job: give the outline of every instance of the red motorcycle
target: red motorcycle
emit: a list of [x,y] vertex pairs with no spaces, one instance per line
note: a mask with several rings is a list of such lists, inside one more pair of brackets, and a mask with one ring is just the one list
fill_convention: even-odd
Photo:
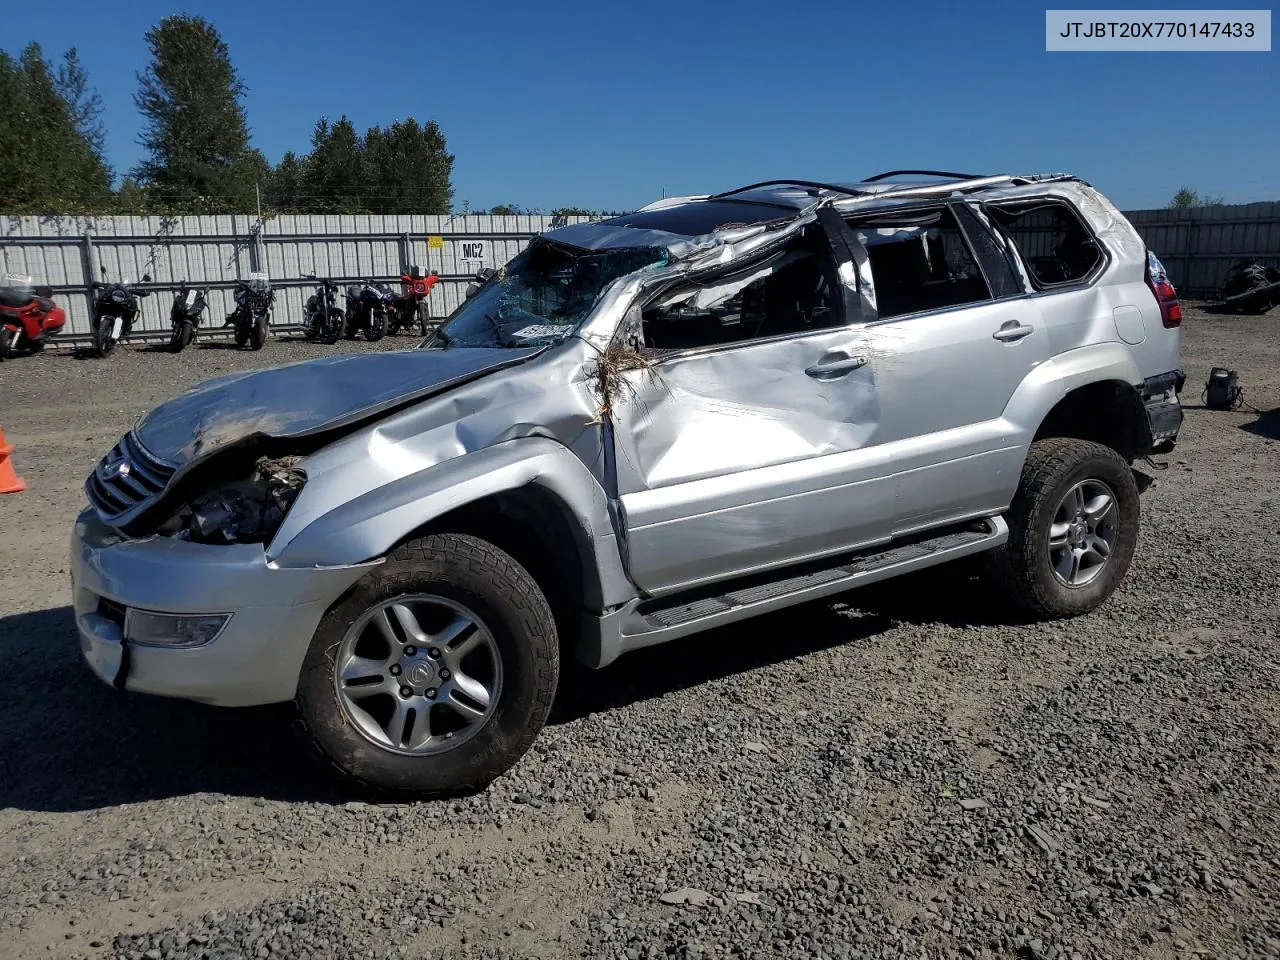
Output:
[[0,287],[0,361],[7,359],[17,349],[24,347],[33,353],[42,349],[46,341],[61,332],[66,322],[66,312],[52,300],[52,289],[47,286],[33,286],[31,277],[8,274]]
[[387,333],[394,335],[402,329],[412,330],[416,325],[422,337],[427,335],[427,320],[420,308],[433,286],[440,280],[437,271],[430,271],[427,276],[422,276],[419,267],[412,267],[410,271],[401,275],[404,292],[393,301],[392,308],[388,321]]

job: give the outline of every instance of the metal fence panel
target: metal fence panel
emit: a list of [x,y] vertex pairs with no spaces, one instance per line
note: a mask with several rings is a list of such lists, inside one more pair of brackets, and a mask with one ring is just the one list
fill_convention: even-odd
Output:
[[426,302],[428,316],[443,319],[462,301],[465,287],[479,268],[500,266],[521,251],[533,236],[563,222],[580,222],[583,218],[556,221],[550,216],[485,216],[280,215],[259,224],[256,217],[243,215],[167,217],[0,217],[0,273],[27,274],[54,288],[56,298],[68,311],[70,336],[88,336],[92,298],[89,283],[102,277],[138,282],[149,273],[153,295],[143,299],[135,330],[152,334],[167,331],[172,295],[182,281],[210,287],[207,329],[217,328],[233,308],[232,291],[236,280],[255,270],[267,271],[278,294],[273,327],[299,323],[305,300],[316,286],[302,275],[310,273],[345,284],[363,279],[385,280],[398,289],[401,272],[413,266],[438,272],[442,278]]
[[1173,283],[1183,295],[1191,297],[1214,297],[1220,288],[1233,262],[1255,258],[1280,267],[1280,202],[1273,201],[1248,204],[1132,211],[1125,214],[1143,237],[1147,245],[1163,262]]

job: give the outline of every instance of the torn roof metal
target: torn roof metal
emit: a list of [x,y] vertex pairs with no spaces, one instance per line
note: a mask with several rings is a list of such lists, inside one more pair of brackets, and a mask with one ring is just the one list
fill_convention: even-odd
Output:
[[[765,181],[719,194],[662,201],[632,213],[602,221],[570,225],[542,234],[547,240],[589,251],[645,246],[664,247],[672,260],[679,260],[758,234],[799,219],[823,203],[832,203],[843,211],[888,207],[926,198],[980,192],[1007,195],[1010,188],[1078,179],[1068,174],[998,175],[972,177],[904,170],[850,183],[825,183],[810,181]],[[901,173],[923,175],[924,179],[890,181]]]

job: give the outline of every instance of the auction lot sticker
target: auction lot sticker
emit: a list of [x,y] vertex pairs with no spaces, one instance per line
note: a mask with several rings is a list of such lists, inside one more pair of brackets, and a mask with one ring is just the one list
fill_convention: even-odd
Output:
[[1046,51],[1099,52],[1184,51],[1195,52],[1271,52],[1271,10],[1046,10]]

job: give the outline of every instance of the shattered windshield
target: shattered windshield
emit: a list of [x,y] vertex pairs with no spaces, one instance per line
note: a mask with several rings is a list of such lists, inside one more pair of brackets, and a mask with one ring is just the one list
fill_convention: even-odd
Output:
[[653,247],[600,251],[580,250],[537,240],[503,268],[460,306],[426,345],[433,347],[520,347],[543,346],[559,343],[574,333],[586,318],[603,291],[620,276],[666,260],[666,251]]

